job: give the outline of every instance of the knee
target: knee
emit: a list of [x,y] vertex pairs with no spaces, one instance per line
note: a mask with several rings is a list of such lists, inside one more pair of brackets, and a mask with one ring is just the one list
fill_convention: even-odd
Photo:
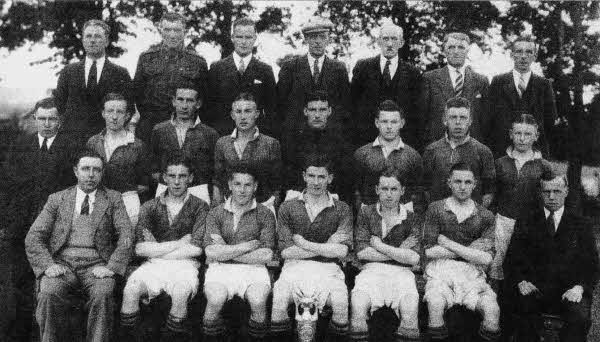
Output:
[[400,310],[403,311],[414,311],[418,310],[419,302],[419,297],[418,293],[410,293],[403,295],[403,296],[400,301]]
[[52,278],[44,276],[41,280],[40,284],[39,297],[42,298],[47,298],[48,296],[59,295],[63,294],[65,292],[61,282],[58,278]]
[[187,303],[192,293],[192,291],[188,285],[179,283],[174,285],[172,289],[170,294],[171,298],[173,304],[178,305],[187,305]]
[[446,307],[446,301],[444,297],[441,293],[435,292],[431,292],[426,295],[427,299],[427,306],[430,315],[443,315],[443,313]]
[[347,316],[348,306],[348,296],[347,292],[343,291],[335,291],[337,292],[332,292],[330,295],[330,304],[332,308],[332,310],[334,314],[339,313],[346,313]]
[[123,301],[126,302],[138,301],[139,299],[143,294],[143,288],[142,284],[136,281],[132,282],[127,282],[127,283],[123,290]]
[[273,289],[273,310],[283,311],[283,310],[287,311],[288,306],[291,301],[291,289],[289,285],[281,282],[276,282]]
[[249,304],[251,308],[257,308],[264,307],[266,304],[267,298],[269,294],[270,290],[269,286],[260,284],[262,285],[252,285],[247,289],[245,297]]
[[351,298],[351,306],[352,310],[351,313],[353,318],[366,317],[371,304],[369,296],[363,292],[357,291],[353,291]]
[[214,307],[222,307],[227,299],[227,291],[225,287],[219,284],[215,283],[208,283],[204,285],[204,290],[207,301],[207,306]]
[[90,298],[93,299],[99,299],[103,300],[105,299],[112,298],[114,289],[115,283],[114,279],[110,278],[103,278],[101,279],[97,279],[92,287]]
[[500,317],[500,309],[498,304],[496,300],[494,299],[489,298],[489,299],[482,300],[481,305],[482,305],[482,309],[483,319],[487,321],[491,321],[498,322]]

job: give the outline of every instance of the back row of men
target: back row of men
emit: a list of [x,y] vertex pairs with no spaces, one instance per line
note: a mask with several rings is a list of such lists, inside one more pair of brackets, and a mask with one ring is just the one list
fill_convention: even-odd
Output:
[[400,59],[398,53],[404,42],[402,29],[392,24],[381,26],[377,42],[382,52],[377,56],[358,61],[354,69],[351,83],[344,63],[326,57],[332,26],[330,20],[319,17],[312,17],[302,29],[309,53],[282,61],[277,84],[271,67],[255,58],[252,53],[257,36],[254,22],[246,17],[233,22],[232,38],[234,52],[229,56],[212,64],[209,70],[204,59],[191,48],[184,46],[186,23],[183,17],[174,13],[166,13],[158,24],[163,41],[140,55],[133,82],[126,70],[110,62],[105,55],[110,29],[103,21],[90,20],[83,26],[82,39],[86,55],[84,61],[67,65],[61,73],[54,93],[59,111],[64,118],[64,128],[82,143],[103,129],[102,98],[110,92],[124,93],[133,111],[134,104],[140,115],[136,136],[148,143],[154,126],[170,118],[173,110],[172,99],[177,86],[186,83],[198,93],[198,100],[202,105],[200,116],[202,122],[214,128],[222,136],[230,133],[234,126],[229,114],[233,100],[243,91],[254,94],[261,117],[259,126],[267,134],[279,139],[303,127],[303,109],[306,96],[318,89],[327,93],[332,110],[329,125],[356,147],[371,141],[377,135],[373,123],[379,103],[390,98],[404,111],[406,123],[402,131],[406,142],[421,152],[424,147],[444,136],[442,121],[446,100],[456,96],[465,97],[472,105],[473,121],[470,135],[489,146],[496,158],[502,156],[509,142],[506,134],[517,112],[531,113],[540,126],[539,150],[547,157],[549,137],[557,116],[551,82],[532,73],[530,68],[537,55],[537,45],[531,38],[519,37],[511,45],[511,55],[514,61],[513,71],[495,77],[490,86],[486,77],[464,65],[470,46],[470,38],[464,33],[450,33],[445,36],[443,50],[449,63],[446,67],[423,74],[416,68]]

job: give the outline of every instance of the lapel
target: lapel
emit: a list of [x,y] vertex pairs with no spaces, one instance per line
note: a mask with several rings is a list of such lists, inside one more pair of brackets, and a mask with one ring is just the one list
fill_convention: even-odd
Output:
[[82,61],[78,62],[76,67],[75,70],[75,78],[79,84],[82,84],[85,91],[87,91],[87,81],[85,77],[85,59]]
[[100,223],[103,216],[108,207],[109,201],[106,193],[103,188],[98,188],[95,199],[94,206],[93,210],[91,214],[91,223],[93,227],[97,227]]
[[257,68],[258,60],[253,56],[252,56],[247,66],[246,67],[245,73],[243,74],[243,78],[245,81],[249,81],[250,84],[253,84],[253,82],[256,77],[255,76],[254,78],[256,66]]
[[324,89],[323,85],[325,78],[326,80],[329,76],[328,75],[331,71],[333,61],[332,61],[326,56],[325,55],[321,72],[319,76],[319,79],[317,83],[322,89]]
[[558,226],[555,232],[554,237],[565,234],[566,230],[567,232],[569,228],[569,216],[570,216],[566,208],[565,209],[562,216]]
[[240,76],[234,61],[233,55],[231,55],[224,59],[224,71],[225,73],[224,78],[230,80],[237,85],[239,84],[240,80]]
[[[298,63],[298,71],[301,83],[305,91],[309,92],[313,89],[313,84],[311,66],[309,65],[308,56],[306,55],[299,58]],[[321,69],[321,74],[323,71]],[[325,65],[325,62],[322,64]]]
[[[97,89],[104,89],[106,85],[107,82],[110,82],[111,77],[110,76],[113,66],[111,62],[106,57],[102,70],[99,70],[100,74],[100,77],[97,85]],[[101,93],[100,90],[99,93]]]
[[61,237],[61,240],[66,241],[66,238],[70,232],[72,225],[73,217],[75,208],[76,194],[76,186],[72,186],[68,191],[65,197],[66,197],[61,204],[60,208],[61,212],[61,216],[65,217],[66,224],[61,226],[57,226],[57,228],[61,229],[60,233]]
[[503,89],[506,95],[510,100],[513,107],[516,105],[519,99],[519,96],[516,88],[514,82],[512,71],[508,72],[503,75],[500,76],[504,78],[503,82],[504,84]]
[[[179,143],[175,126],[174,126],[170,120],[169,119],[169,123],[167,133],[166,131],[167,146],[176,146],[178,150],[182,150],[183,146],[179,146]],[[184,141],[184,146],[185,144],[185,139]]]
[[473,93],[474,88],[475,84],[474,85],[475,81],[472,69],[468,65],[465,69],[464,76],[463,90],[463,94],[462,96],[469,99],[472,99],[474,94]]
[[448,66],[444,66],[441,70],[441,74],[439,79],[443,93],[445,98],[453,98],[454,96],[454,89],[450,76],[450,74]]
[[[402,61],[398,55],[397,65],[396,68],[395,73],[396,74],[392,75],[392,85],[397,84],[400,77],[403,72],[404,66],[403,62]],[[380,73],[381,75],[381,70]]]

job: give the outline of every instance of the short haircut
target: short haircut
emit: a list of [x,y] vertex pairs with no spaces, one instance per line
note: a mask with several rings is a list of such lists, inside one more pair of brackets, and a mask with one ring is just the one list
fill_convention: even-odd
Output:
[[237,95],[232,103],[234,103],[240,101],[248,101],[257,104],[256,100],[253,94],[249,92],[241,92],[238,96]]
[[447,100],[445,106],[445,112],[452,108],[465,108],[469,110],[470,112],[470,104],[469,100],[463,97],[454,97]]
[[454,171],[470,171],[475,177],[475,173],[473,169],[468,163],[460,161],[452,165],[449,172],[449,178],[451,177]]
[[162,16],[159,22],[159,23],[164,21],[171,22],[179,22],[185,27],[187,21],[184,16],[176,12],[167,12],[162,15]]
[[394,167],[390,167],[385,169],[379,174],[378,181],[379,184],[379,180],[383,177],[388,178],[394,178],[399,181],[402,186],[404,187],[405,182],[404,177],[401,176],[397,169],[393,168]]
[[77,153],[75,158],[75,162],[74,165],[78,167],[80,160],[86,157],[100,159],[102,163],[102,165],[103,169],[105,165],[105,161],[103,157],[97,152],[96,151],[91,149],[85,148]]
[[534,47],[534,52],[537,52],[537,49],[538,47],[534,37],[530,35],[524,35],[517,37],[510,45],[510,49],[512,50],[516,49],[515,48],[516,43],[520,42],[533,43]]
[[189,173],[192,174],[194,173],[191,161],[187,158],[182,156],[175,155],[170,157],[169,157],[166,162],[163,169],[163,173],[167,174],[166,173],[169,166],[177,166],[181,165],[187,168]]
[[55,99],[52,97],[46,97],[36,102],[36,103],[33,109],[33,113],[35,116],[35,114],[39,108],[46,109],[50,109],[57,108],[56,106]]
[[317,168],[324,167],[329,174],[333,174],[333,163],[331,159],[326,154],[320,153],[311,153],[304,158],[303,167],[302,171],[306,171],[310,167],[319,167]]
[[128,107],[129,104],[127,100],[123,94],[120,93],[116,93],[112,92],[114,93],[109,93],[104,96],[102,101],[103,107],[107,102],[112,101],[122,101],[126,103],[126,107]]
[[244,26],[251,26],[253,27],[255,32],[256,32],[256,25],[255,21],[247,17],[243,17],[235,20],[232,25],[232,33],[237,27]]
[[399,112],[401,118],[404,119],[404,112],[393,100],[387,99],[380,103],[379,108],[378,106],[377,118],[379,118],[381,112]]
[[446,35],[445,36],[443,42],[444,46],[447,43],[450,38],[458,40],[467,42],[467,45],[470,45],[471,41],[468,35],[464,33],[460,32],[451,32]]
[[391,28],[397,32],[399,38],[402,39],[403,39],[403,30],[401,26],[397,25],[392,22],[387,22],[382,25],[381,24],[379,36],[381,36],[381,31],[386,28]]
[[235,174],[245,174],[250,175],[255,183],[257,182],[257,178],[256,173],[253,169],[244,164],[240,164],[229,169],[228,172],[228,180],[231,181],[233,180]]
[[188,90],[192,90],[196,91],[196,99],[199,100],[203,100],[203,95],[200,91],[195,84],[190,81],[181,81],[175,85],[173,92],[173,97],[176,97],[177,93],[177,90],[185,89]]
[[109,37],[111,31],[109,25],[105,22],[101,20],[97,19],[90,19],[84,23],[82,30],[82,34],[88,27],[92,26],[96,26],[99,27],[103,29],[107,38]]
[[526,124],[534,126],[537,130],[539,126],[534,116],[530,114],[526,113],[520,113],[515,117],[512,123],[511,127],[516,124]]
[[[569,169],[570,164],[566,161],[557,160],[553,159],[548,159],[549,165],[550,163],[550,168],[544,171],[541,176],[539,184],[541,188],[542,182],[548,182],[553,180],[557,178],[561,178],[567,188],[569,185],[568,177]],[[560,166],[566,165],[566,170],[562,169]]]
[[308,107],[306,106],[311,102],[317,102],[315,101],[322,102],[327,102],[330,106],[329,97],[326,91],[319,90],[312,92],[311,92],[305,95],[304,107]]

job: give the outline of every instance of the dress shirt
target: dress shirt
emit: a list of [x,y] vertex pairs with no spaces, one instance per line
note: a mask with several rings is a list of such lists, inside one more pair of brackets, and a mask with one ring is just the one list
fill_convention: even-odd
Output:
[[252,54],[251,53],[244,57],[242,57],[235,52],[234,51],[233,56],[234,62],[238,71],[240,71],[240,62],[243,60],[245,68],[244,72],[247,69],[250,62],[252,58]]
[[[513,70],[513,76],[515,87],[518,91],[519,87],[519,83],[521,75],[522,74],[515,70]],[[533,72],[529,71],[524,74],[523,73],[525,83],[525,87],[527,87],[532,73]]]
[[456,68],[448,64],[448,68],[450,76],[451,81],[454,89],[455,87],[456,89],[456,80],[460,72],[461,75],[462,73],[463,81],[463,86],[464,88],[465,73],[466,69],[466,65],[461,66],[460,68]]
[[[308,56],[308,60],[310,69],[311,71],[311,75],[314,76],[314,71],[315,73],[314,67],[315,59],[310,53],[306,56]],[[324,72],[323,71],[323,66],[325,55],[323,55],[318,58],[319,72],[320,73]]]
[[83,204],[86,195],[88,195],[89,210],[89,214],[92,214],[94,206],[97,189],[89,193],[86,193],[77,186],[76,188],[75,211],[76,215],[79,215],[81,212],[81,208]]
[[[97,80],[96,79],[98,85],[99,82],[101,77],[102,70],[106,60],[106,56],[104,56],[96,60]],[[84,68],[85,74],[85,82],[87,85],[88,78],[92,64],[93,64],[94,60],[90,58],[85,58],[85,64]]]
[[[47,139],[47,146],[48,150],[49,150],[56,136],[56,135],[53,136]],[[42,148],[43,144],[43,142],[45,138],[38,133],[38,139],[39,147]]]
[[[394,76],[398,66],[398,55],[396,55],[396,56],[390,59],[390,65],[389,67],[390,77],[392,80]],[[380,70],[382,74],[384,70],[386,62],[388,59],[382,55],[380,55]]]
[[[562,207],[554,212],[554,223],[555,233],[559,225],[564,212],[564,204]],[[544,207],[545,218],[547,219],[549,216],[551,212],[546,208]]]
[[380,146],[381,146],[383,154],[385,159],[387,159],[390,154],[394,151],[398,151],[403,149],[406,147],[405,146],[401,138],[399,140],[398,144],[390,149],[389,149],[380,142],[380,137],[377,137],[373,143],[372,145],[373,147]]

